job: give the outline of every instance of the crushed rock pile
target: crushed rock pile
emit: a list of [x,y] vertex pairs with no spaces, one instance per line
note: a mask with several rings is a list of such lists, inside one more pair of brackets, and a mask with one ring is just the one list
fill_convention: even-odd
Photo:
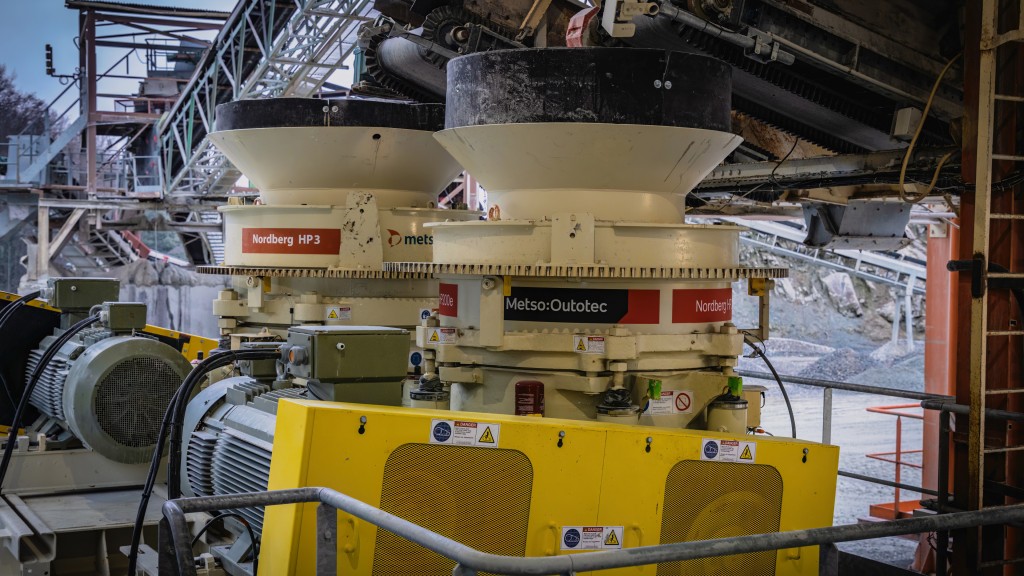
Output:
[[875,366],[875,362],[866,354],[862,354],[850,348],[842,348],[822,356],[814,362],[803,369],[797,376],[838,381],[844,381]]

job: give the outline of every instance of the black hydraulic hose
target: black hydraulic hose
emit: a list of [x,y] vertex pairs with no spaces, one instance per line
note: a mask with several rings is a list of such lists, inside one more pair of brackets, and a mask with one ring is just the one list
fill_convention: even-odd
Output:
[[[41,292],[37,291],[25,295],[19,298],[7,306],[0,314],[0,332],[4,328],[9,320],[14,317],[15,313],[28,302],[37,298],[41,295]],[[0,383],[9,402],[13,409],[17,403],[11,389],[1,371],[0,373]]]
[[1,371],[0,372],[0,387],[2,387],[9,403],[12,408],[15,407],[17,402],[14,399],[13,394],[6,380]]
[[786,389],[780,376],[770,361],[764,353],[749,337],[745,337],[745,341],[764,362],[776,380],[778,384],[788,410],[791,427],[791,434],[793,438],[797,438],[796,430],[795,417],[794,411]]
[[41,295],[41,292],[37,291],[25,295],[16,300],[6,307],[0,314],[0,330],[4,327],[9,319],[22,307],[28,302],[37,298]]
[[17,438],[18,430],[33,391],[46,367],[52,359],[67,342],[83,329],[99,320],[99,315],[93,315],[75,324],[57,338],[54,343],[49,346],[42,356],[38,364],[28,380],[15,412],[0,465],[0,492],[2,492],[4,482],[10,463]]
[[[161,423],[156,444],[147,475],[133,528],[129,554],[128,574],[135,574],[139,547],[147,508],[155,485],[164,445],[170,435],[172,439],[172,448],[168,460],[168,494],[170,500],[180,495],[180,457],[181,433],[172,435],[174,428],[180,429],[185,409],[192,392],[205,375],[211,371],[229,364],[237,360],[254,360],[276,358],[280,355],[277,350],[238,350],[218,353],[210,356],[194,368],[185,379],[172,398],[166,410]],[[257,544],[253,541],[254,550]]]

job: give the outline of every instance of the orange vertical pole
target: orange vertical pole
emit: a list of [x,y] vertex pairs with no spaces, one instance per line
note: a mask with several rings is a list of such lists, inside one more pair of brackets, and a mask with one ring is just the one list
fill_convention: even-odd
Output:
[[[925,391],[932,394],[955,395],[956,355],[957,345],[956,318],[957,286],[956,279],[946,268],[947,261],[958,258],[959,230],[954,224],[942,223],[930,225],[927,246],[927,270],[925,316],[925,365],[924,369]],[[939,413],[932,411],[925,411],[922,440],[923,459],[922,486],[933,490],[937,488]]]
[[[950,223],[943,222],[930,225],[927,246],[927,269],[925,315],[925,365],[924,370],[925,392],[944,395],[955,395],[955,388],[957,349],[957,309],[958,279],[946,270],[946,262],[959,257],[959,229],[956,221]],[[939,413],[926,410],[924,414],[922,441],[922,467],[921,486],[934,490],[938,488]],[[926,572],[934,570],[933,557],[934,551],[927,537],[922,537],[915,555],[914,568]],[[952,489],[952,466],[950,466],[948,487]]]

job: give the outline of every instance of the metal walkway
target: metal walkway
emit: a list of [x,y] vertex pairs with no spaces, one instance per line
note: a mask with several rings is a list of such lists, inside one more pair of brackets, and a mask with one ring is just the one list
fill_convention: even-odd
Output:
[[287,5],[271,0],[250,0],[238,6],[215,41],[216,50],[209,51],[183,94],[158,127],[164,153],[165,189],[172,193],[199,196],[224,192],[238,177],[238,172],[212,147],[205,136],[213,129],[216,104],[239,99],[292,96],[308,97],[320,90],[333,72],[344,68],[344,62],[354,49],[357,25],[369,19],[371,3],[367,0],[299,0]]

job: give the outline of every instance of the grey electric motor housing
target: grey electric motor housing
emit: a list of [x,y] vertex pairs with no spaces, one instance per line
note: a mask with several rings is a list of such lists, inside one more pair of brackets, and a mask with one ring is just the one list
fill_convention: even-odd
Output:
[[[31,396],[31,404],[46,416],[66,423],[67,429],[87,447],[114,461],[129,464],[140,464],[149,461],[155,447],[160,423],[172,397],[191,369],[190,363],[174,348],[152,338],[138,335],[118,335],[106,329],[85,330],[66,344],[48,365]],[[40,348],[31,352],[28,364],[28,374],[32,373],[39,359],[55,338],[51,336],[44,340]]]

